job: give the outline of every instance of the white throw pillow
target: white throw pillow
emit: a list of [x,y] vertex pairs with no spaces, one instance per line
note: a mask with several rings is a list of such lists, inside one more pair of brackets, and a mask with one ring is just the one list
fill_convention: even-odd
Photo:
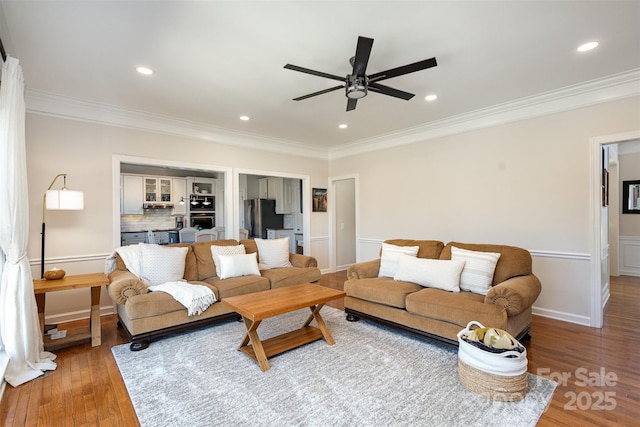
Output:
[[398,270],[394,277],[394,280],[415,283],[421,286],[441,289],[446,291],[459,292],[460,276],[465,264],[465,261],[453,260],[443,260],[419,258],[401,254],[398,261]]
[[262,270],[291,267],[292,265],[289,260],[289,237],[277,239],[264,239],[256,238],[255,241],[258,248],[259,260],[260,260],[259,267]]
[[220,255],[233,255],[244,254],[246,253],[245,246],[242,244],[238,245],[231,245],[227,246],[217,245],[211,245],[211,252],[214,262],[216,269],[216,274],[219,278],[221,277],[220,258],[219,260]]
[[461,260],[465,261],[465,265],[461,275],[460,288],[465,291],[469,291],[483,295],[486,295],[488,291],[491,287],[496,266],[501,254],[499,253],[483,252],[467,250],[452,246],[451,251],[451,260]]
[[381,262],[378,277],[394,277],[398,268],[398,259],[401,254],[405,254],[411,256],[416,257],[420,246],[400,246],[384,243],[382,245]]
[[141,265],[141,244],[132,245],[124,246],[120,247],[115,250],[123,261],[127,269],[132,273],[138,277],[140,277]]
[[147,286],[151,286],[173,281],[183,280],[185,265],[185,260],[188,249],[187,247],[169,247],[153,244],[140,244],[141,260],[141,267],[140,278]]
[[250,254],[224,255],[219,255],[219,258],[221,266],[221,272],[219,276],[220,279],[225,279],[235,277],[246,276],[251,275],[256,276],[260,276],[260,272],[258,266],[256,253],[252,253]]

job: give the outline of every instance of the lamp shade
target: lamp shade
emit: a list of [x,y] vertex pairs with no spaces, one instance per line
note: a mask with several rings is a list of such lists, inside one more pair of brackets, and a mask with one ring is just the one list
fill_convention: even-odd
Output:
[[64,189],[60,190],[50,190],[46,191],[46,210],[82,210],[84,198],[83,192]]

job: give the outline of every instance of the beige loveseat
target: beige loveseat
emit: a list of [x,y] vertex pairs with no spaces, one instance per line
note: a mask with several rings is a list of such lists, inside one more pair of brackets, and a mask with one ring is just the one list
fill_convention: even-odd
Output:
[[212,245],[233,245],[244,244],[246,253],[258,253],[258,261],[260,257],[255,240],[215,240],[190,244],[173,244],[166,247],[188,247],[185,262],[184,279],[190,283],[207,286],[214,292],[217,301],[200,314],[189,316],[187,309],[170,295],[164,292],[150,292],[145,284],[135,275],[128,270],[120,256],[116,255],[116,269],[108,275],[110,282],[108,289],[111,298],[116,302],[119,320],[131,342],[131,350],[139,350],[147,347],[152,339],[171,333],[202,326],[219,321],[239,316],[220,302],[224,298],[286,286],[320,280],[321,274],[314,257],[290,253],[289,257],[292,267],[264,270],[260,270],[260,276],[246,276],[223,279],[218,278],[211,250]]
[[456,334],[467,326],[468,322],[475,320],[486,326],[504,329],[518,339],[528,338],[532,314],[531,308],[541,291],[540,281],[532,272],[532,260],[528,251],[512,246],[450,242],[445,246],[441,241],[396,239],[384,242],[398,246],[419,246],[417,258],[451,260],[452,247],[474,251],[500,253],[490,288],[485,295],[466,291],[454,292],[421,286],[414,283],[398,281],[391,277],[379,277],[380,259],[354,264],[348,268],[348,279],[343,286],[347,296],[344,301],[347,320],[354,321],[361,317],[376,321],[457,346]]

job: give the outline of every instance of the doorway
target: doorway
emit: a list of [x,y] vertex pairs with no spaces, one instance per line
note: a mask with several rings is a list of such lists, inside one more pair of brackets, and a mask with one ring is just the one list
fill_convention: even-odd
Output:
[[357,240],[357,176],[344,176],[330,179],[329,199],[331,244],[330,247],[330,271],[333,272],[345,270],[358,259]]
[[[608,209],[608,203],[603,202],[604,173],[603,153],[608,152],[608,146],[615,144],[620,144],[640,139],[640,130],[631,132],[591,138],[591,158],[592,162],[591,175],[592,226],[591,293],[591,326],[601,328],[603,324],[603,310],[609,296],[610,245],[618,245],[617,241],[609,241],[610,229],[609,215],[614,213]],[[622,172],[616,169],[617,174]],[[607,158],[607,168],[609,163]]]

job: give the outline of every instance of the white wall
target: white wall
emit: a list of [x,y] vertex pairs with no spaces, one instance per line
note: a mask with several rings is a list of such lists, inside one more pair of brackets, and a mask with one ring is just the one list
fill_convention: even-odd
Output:
[[359,240],[361,260],[376,258],[381,240],[392,238],[412,238],[515,245],[528,249],[534,257],[534,272],[542,279],[543,291],[535,306],[536,312],[588,325],[590,316],[590,270],[592,225],[590,192],[590,137],[640,130],[640,105],[637,97],[516,122],[331,161],[330,176],[359,174]]
[[[47,211],[46,248],[47,268],[54,265],[72,274],[104,270],[104,258],[114,250],[113,240],[112,159],[114,154],[180,161],[214,166],[241,168],[308,175],[312,186],[325,187],[327,180],[327,161],[312,158],[266,152],[207,141],[96,124],[28,113],[26,127],[27,161],[30,216],[30,229],[27,255],[31,261],[33,277],[39,277],[39,268],[42,213],[42,197],[54,176],[60,173],[68,173],[67,185],[70,189],[84,191],[85,205],[84,211]],[[89,317],[89,296],[82,290],[53,293],[47,296],[47,322],[55,323],[76,318]],[[311,215],[310,236],[326,236],[326,217]],[[112,305],[105,291],[102,300],[103,312],[108,312]],[[317,258],[326,263],[321,267],[329,266],[325,250]],[[315,255],[316,245],[311,245],[311,255]],[[61,181],[53,188],[60,188]]]

